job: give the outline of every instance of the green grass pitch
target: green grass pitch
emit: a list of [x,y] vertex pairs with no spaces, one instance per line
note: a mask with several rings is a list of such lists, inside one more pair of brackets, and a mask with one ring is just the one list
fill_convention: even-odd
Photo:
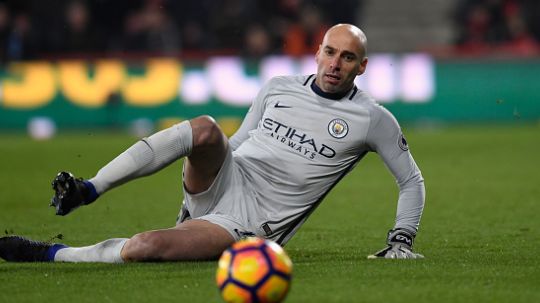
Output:
[[[452,127],[427,130],[405,128],[410,146],[426,180],[427,201],[415,248],[427,257],[423,260],[367,260],[365,256],[383,247],[386,232],[393,224],[396,204],[397,188],[391,176],[375,154],[368,155],[333,191],[285,248],[294,262],[293,284],[286,302],[540,302],[540,125],[511,125]],[[70,170],[83,177],[90,177],[103,165],[134,142],[134,138],[120,134],[81,132],[60,135],[50,141],[35,142],[25,136],[6,133],[0,135],[0,232],[20,234],[43,241],[63,234],[62,242],[74,246],[87,245],[112,237],[127,237],[141,231],[168,227],[174,224],[181,200],[180,162],[153,176],[134,181],[104,195],[97,203],[83,208],[66,217],[57,217],[48,205],[51,194],[50,182],[58,170]],[[220,302],[214,279],[217,262],[155,263],[113,265],[103,264],[17,264],[0,261],[0,302],[160,302]]]

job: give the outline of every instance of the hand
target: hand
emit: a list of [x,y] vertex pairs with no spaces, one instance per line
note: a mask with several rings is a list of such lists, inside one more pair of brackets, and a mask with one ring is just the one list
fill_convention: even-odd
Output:
[[389,231],[387,241],[388,246],[372,255],[370,255],[366,258],[371,259],[385,258],[388,259],[420,259],[425,257],[422,254],[416,253],[412,251],[414,236],[413,234],[403,229],[398,229]]

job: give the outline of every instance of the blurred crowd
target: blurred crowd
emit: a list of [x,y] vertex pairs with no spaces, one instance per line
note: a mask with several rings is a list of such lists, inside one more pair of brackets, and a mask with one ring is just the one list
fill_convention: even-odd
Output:
[[540,1],[536,0],[460,0],[456,8],[454,18],[457,35],[456,46],[460,52],[471,54],[483,54],[487,52],[516,55],[520,56],[535,55],[540,54]]
[[[195,1],[163,0],[0,0],[0,62],[29,59],[64,57],[165,54],[192,56],[205,56],[211,54],[238,54],[248,57],[258,58],[271,54],[285,54],[296,56],[315,52],[326,29],[333,24],[343,22],[358,24],[361,20],[362,0],[199,0]],[[455,12],[453,17],[457,41],[449,41],[449,48],[454,44],[462,53],[482,53],[494,50],[522,55],[538,53],[540,37],[540,0],[456,0]]]
[[284,53],[295,56],[314,51],[326,29],[332,24],[340,22],[356,23],[361,1],[357,0],[265,0],[209,0],[187,1],[163,0],[52,0],[48,1],[34,0],[0,0],[0,60],[4,61],[61,56],[79,56],[113,54],[186,54],[195,56],[215,52],[241,54],[245,56],[258,57],[275,53]]

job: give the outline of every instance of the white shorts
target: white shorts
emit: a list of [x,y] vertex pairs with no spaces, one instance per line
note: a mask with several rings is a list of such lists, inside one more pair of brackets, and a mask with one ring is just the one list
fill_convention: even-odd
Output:
[[176,223],[181,223],[188,219],[200,219],[208,221],[218,225],[224,228],[237,240],[247,236],[257,236],[266,238],[269,234],[268,227],[264,223],[263,216],[259,215],[260,210],[256,205],[256,192],[252,189],[256,187],[246,174],[244,169],[235,159],[230,148],[229,148],[224,162],[213,183],[206,191],[195,194],[190,194],[186,189],[184,184],[184,202]]

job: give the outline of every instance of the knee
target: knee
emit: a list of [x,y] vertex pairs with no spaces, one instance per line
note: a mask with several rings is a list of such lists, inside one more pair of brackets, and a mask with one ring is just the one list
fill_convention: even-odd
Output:
[[151,232],[145,232],[137,234],[127,241],[124,247],[121,252],[122,259],[125,261],[151,261],[158,260],[162,259],[161,253],[166,249],[166,241],[163,240],[161,236],[155,233]]
[[225,136],[219,126],[213,118],[209,116],[205,115],[190,120],[191,125],[193,132],[193,139],[194,147],[201,148],[207,147],[212,148],[218,145],[222,145],[225,140]]

